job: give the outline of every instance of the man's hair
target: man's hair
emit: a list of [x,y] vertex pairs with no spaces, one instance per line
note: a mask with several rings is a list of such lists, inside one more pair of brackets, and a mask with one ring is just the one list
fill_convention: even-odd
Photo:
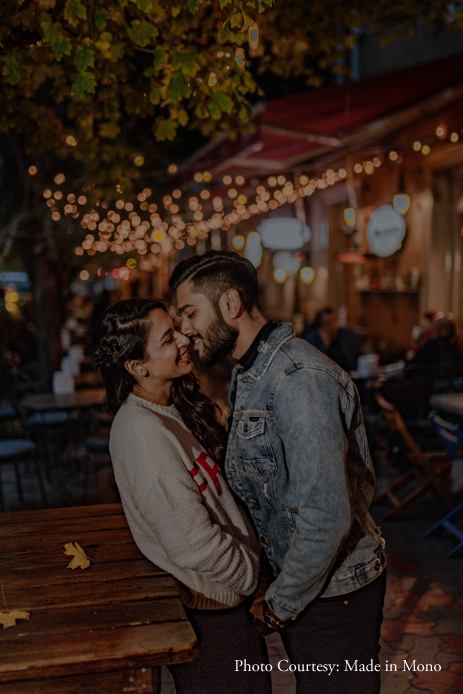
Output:
[[312,329],[317,329],[321,327],[323,318],[326,315],[333,315],[335,312],[333,308],[331,307],[326,307],[318,311],[315,317]]
[[210,301],[217,310],[221,296],[229,289],[234,289],[239,292],[244,309],[249,313],[255,308],[260,310],[259,299],[259,288],[256,270],[250,261],[231,251],[216,251],[212,250],[200,256],[194,256],[179,263],[174,270],[169,281],[169,285],[172,290],[176,290],[178,286],[189,279],[195,292],[204,294]]

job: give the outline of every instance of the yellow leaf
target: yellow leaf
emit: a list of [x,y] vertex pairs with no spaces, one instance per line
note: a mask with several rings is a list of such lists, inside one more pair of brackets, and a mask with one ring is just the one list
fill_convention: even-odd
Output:
[[3,626],[3,628],[11,627],[16,625],[16,620],[20,619],[24,619],[29,620],[30,613],[25,611],[17,610],[11,610],[7,612],[0,612],[0,622]]
[[74,543],[68,543],[64,545],[65,549],[65,554],[73,557],[67,568],[74,569],[80,567],[82,570],[90,566],[90,560],[85,553],[81,546],[76,542]]

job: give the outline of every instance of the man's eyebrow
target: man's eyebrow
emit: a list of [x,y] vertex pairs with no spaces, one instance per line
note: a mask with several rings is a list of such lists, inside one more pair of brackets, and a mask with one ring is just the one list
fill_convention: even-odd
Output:
[[185,304],[185,305],[178,308],[177,309],[177,315],[181,316],[185,311],[186,309],[191,308],[194,306],[191,304]]

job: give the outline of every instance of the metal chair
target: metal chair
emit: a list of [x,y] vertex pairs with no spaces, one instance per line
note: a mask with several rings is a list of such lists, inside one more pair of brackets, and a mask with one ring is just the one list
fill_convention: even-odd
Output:
[[[43,502],[43,506],[47,508],[48,504],[42,477],[39,463],[37,457],[37,447],[34,442],[26,439],[9,439],[5,440],[0,440],[0,466],[7,464],[11,464],[14,466],[18,496],[20,503],[24,502],[19,464],[26,461],[32,460],[34,464],[36,475]],[[3,513],[5,506],[1,473],[0,470],[0,508]]]
[[[405,444],[408,450],[407,457],[410,469],[394,481],[376,500],[378,504],[388,501],[394,507],[385,515],[384,520],[396,518],[412,506],[418,500],[431,492],[449,508],[453,508],[455,504],[453,497],[445,487],[445,479],[449,474],[451,462],[449,457],[445,450],[441,451],[424,452],[409,431],[398,409],[392,404],[386,401],[380,394],[376,398],[382,415],[390,430],[399,436]],[[402,497],[397,496],[400,491],[405,492]]]
[[28,374],[18,369],[13,369],[7,365],[3,365],[6,395],[11,406],[27,437],[32,439],[37,445],[39,459],[44,465],[47,481],[52,482],[53,472],[58,473],[58,485],[62,487],[62,470],[56,469],[63,465],[68,465],[69,461],[65,460],[66,452],[70,450],[72,440],[76,427],[76,417],[74,413],[69,411],[48,411],[30,412],[21,405],[22,398],[27,394],[35,392],[35,387]]
[[[430,419],[442,444],[448,452],[454,466],[460,462],[463,467],[463,433],[458,425],[453,423],[448,422],[434,413],[431,412]],[[458,543],[456,547],[449,553],[448,557],[463,556],[463,532],[454,522],[463,515],[463,501],[458,506],[436,523],[425,535],[425,537],[438,537],[445,531],[449,532],[457,539]]]

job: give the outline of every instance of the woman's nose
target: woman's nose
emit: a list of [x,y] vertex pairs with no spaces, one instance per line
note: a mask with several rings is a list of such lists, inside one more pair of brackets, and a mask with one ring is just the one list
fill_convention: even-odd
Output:
[[190,339],[188,336],[176,329],[175,332],[175,340],[178,347],[182,347],[190,344]]

